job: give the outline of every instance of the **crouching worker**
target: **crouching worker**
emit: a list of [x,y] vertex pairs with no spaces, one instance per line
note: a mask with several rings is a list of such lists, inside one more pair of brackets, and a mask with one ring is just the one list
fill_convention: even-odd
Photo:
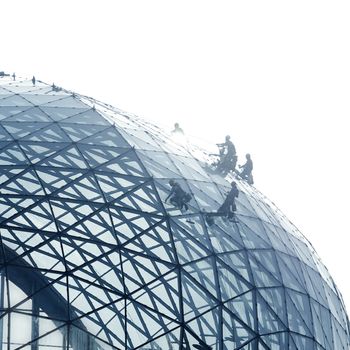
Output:
[[168,200],[170,197],[170,203],[181,210],[184,208],[185,211],[188,211],[188,207],[187,203],[191,200],[192,196],[189,193],[185,192],[177,182],[173,180],[169,180],[169,185],[171,186],[171,190],[165,201],[166,204]]
[[231,182],[231,189],[227,194],[226,198],[224,202],[217,211],[218,213],[223,215],[224,216],[228,217],[229,220],[234,221],[234,213],[236,210],[235,198],[237,198],[239,194],[239,192],[235,181]]

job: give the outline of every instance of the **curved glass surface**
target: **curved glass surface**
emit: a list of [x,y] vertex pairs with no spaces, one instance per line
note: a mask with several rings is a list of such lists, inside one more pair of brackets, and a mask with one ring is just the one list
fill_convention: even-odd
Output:
[[[236,223],[217,217],[214,225],[207,227],[203,213],[216,211],[224,200],[230,181],[211,173],[204,164],[209,156],[189,144],[184,146],[172,139],[171,135],[137,117],[90,98],[36,81],[35,87],[30,80],[13,81],[3,76],[0,80],[0,337],[0,349],[72,349],[76,350],[111,349],[227,349],[253,350],[258,349],[349,349],[349,323],[341,297],[329,274],[310,244],[277,208],[255,188],[237,179],[239,194],[237,205]],[[169,179],[174,179],[193,196],[185,213],[164,202],[170,191]]]

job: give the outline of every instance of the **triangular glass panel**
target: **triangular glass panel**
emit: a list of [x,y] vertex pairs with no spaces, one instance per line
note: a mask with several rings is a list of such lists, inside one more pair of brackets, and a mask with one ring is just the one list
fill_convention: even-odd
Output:
[[131,191],[142,184],[145,180],[143,178],[127,176],[119,174],[111,173],[113,174],[105,174],[97,172],[95,175],[102,190],[107,202],[113,201],[119,197]]
[[235,251],[239,251],[244,249],[243,243],[240,239],[239,233],[234,238],[226,232],[221,229],[218,225],[213,225],[212,227],[208,228],[208,232],[210,240],[214,249],[218,253],[226,253]]
[[224,304],[225,308],[229,311],[230,315],[233,314],[237,320],[247,328],[253,331],[258,332],[257,325],[257,310],[255,300],[256,290],[248,292],[237,297],[229,301]]
[[272,250],[250,250],[248,255],[254,258],[258,264],[260,264],[270,273],[278,280],[282,281],[280,270],[279,272],[275,251],[271,249]]
[[289,326],[290,330],[294,331],[307,336],[312,336],[312,319],[310,305],[310,301],[307,295],[291,290],[287,290],[286,297],[288,316]]
[[4,166],[9,165],[13,165],[17,166],[27,164],[25,165],[29,164],[29,162],[23,152],[17,144],[13,143],[8,143],[7,145],[0,150],[0,164]]
[[96,125],[111,125],[111,123],[107,121],[104,117],[93,109],[92,108],[88,110],[70,117],[65,119],[63,123],[83,124]]
[[290,242],[288,238],[288,234],[278,227],[269,223],[263,223],[263,224],[267,235],[272,247],[276,250],[287,254],[293,254],[292,251],[289,246]]
[[333,338],[334,342],[333,342],[335,350],[336,349],[345,349],[349,347],[349,335],[348,331],[344,329],[344,323],[340,324],[337,320],[336,318],[332,318],[332,322]]
[[249,200],[247,195],[244,191],[240,191],[239,194],[238,198],[236,199],[237,205],[237,209],[238,213],[251,217],[256,217],[256,214]]
[[[63,327],[64,323],[50,320],[48,316],[44,316],[36,319],[35,317],[34,322],[38,324],[39,338],[34,340],[23,349],[29,349],[31,345],[33,348],[37,347],[45,349],[46,348],[50,349],[51,348],[57,348],[63,344],[64,340]],[[15,329],[19,328],[17,325]],[[23,327],[23,323],[21,326]]]
[[109,127],[105,125],[90,125],[92,124],[84,125],[80,125],[80,123],[78,129],[75,124],[66,124],[64,119],[64,121],[63,121],[58,122],[60,126],[69,137],[72,141],[77,142],[83,141],[83,140],[92,136],[92,135],[99,134],[104,130]]
[[135,129],[127,128],[119,130],[124,139],[133,147],[138,150],[140,149],[145,150],[149,150],[153,151],[155,150],[159,150],[159,145],[152,136],[153,135],[148,134],[144,129],[138,128],[139,130]]
[[257,291],[260,295],[267,303],[273,310],[281,321],[286,325],[287,325],[287,314],[285,296],[285,292],[284,288],[280,287],[281,288],[262,288]]
[[[13,141],[13,136],[11,135],[10,134],[4,127],[0,125],[0,142],[9,141]],[[3,144],[6,145],[6,143]]]
[[218,279],[220,287],[221,299],[222,301],[226,301],[234,298],[254,288],[254,286],[249,283],[236,272],[228,266],[224,264],[217,258],[217,269]]
[[6,130],[14,139],[18,139],[22,138],[48,126],[49,124],[50,123],[40,122],[24,122],[20,121],[16,122],[10,122],[4,121],[2,124],[3,126]]
[[163,209],[157,197],[157,193],[153,185],[150,181],[146,181],[141,185],[133,188],[128,192],[121,196],[117,198],[113,201],[113,206],[132,209],[139,211],[151,213],[162,213]]
[[39,122],[52,122],[52,119],[38,107],[31,107],[33,108],[28,108],[23,111],[15,113],[16,114],[11,115],[4,120],[4,121],[9,122],[31,122],[35,124]]
[[[292,333],[291,332],[291,337],[295,343],[296,349],[314,349],[314,345],[315,345],[314,341],[310,338],[298,334]],[[333,349],[337,349],[336,347]]]
[[124,153],[120,156],[98,167],[96,171],[110,172],[108,173],[115,172],[121,174],[128,175],[151,178],[138,158],[134,150],[129,151]]
[[290,238],[294,245],[296,254],[301,260],[303,262],[308,265],[312,268],[316,270],[317,270],[317,267],[315,261],[316,260],[313,255],[313,250],[309,243],[304,239],[306,241],[304,242],[299,238],[295,237],[294,235],[290,235]]
[[221,194],[217,186],[213,183],[209,182],[205,182],[191,181],[189,184],[190,191],[193,195],[197,204],[201,211],[205,211],[211,213],[215,212],[220,206],[223,201]]
[[6,182],[1,185],[1,193],[5,194],[14,195],[22,195],[39,196],[46,195],[42,188],[41,184],[34,170],[27,168],[27,169],[9,178]]
[[64,95],[60,97],[60,98],[53,101],[50,101],[44,104],[43,105],[43,106],[48,107],[64,107],[75,108],[79,109],[80,108],[84,108],[88,107],[88,106],[76,98],[71,95]]
[[240,217],[240,222],[239,227],[241,236],[245,245],[249,249],[270,248],[271,244],[268,240],[267,236],[261,223],[258,218],[244,217]]
[[273,350],[288,349],[288,337],[289,333],[285,332],[279,332],[281,333],[277,333],[269,335],[261,336],[260,339],[262,341],[266,344],[267,348]]
[[123,271],[124,275],[125,285],[126,290],[130,293],[138,289],[143,288],[147,284],[159,278],[174,269],[172,265],[163,263],[162,261],[150,258],[140,254],[141,255],[131,252],[121,248],[120,252],[122,256]]
[[31,106],[34,104],[32,104],[24,98],[21,96],[17,94],[11,94],[13,95],[6,96],[2,95],[0,98],[0,106]]
[[325,289],[323,286],[323,283],[321,283],[321,277],[318,271],[316,271],[311,268],[307,265],[304,265],[304,269],[301,271],[303,272],[305,277],[304,280],[307,287],[308,295],[309,293],[310,297],[314,299],[319,301],[321,305],[325,305],[328,301],[327,300]]
[[211,310],[191,321],[186,324],[186,328],[192,330],[201,340],[205,344],[213,349],[218,349],[219,347],[221,334],[219,334],[220,325],[221,319],[221,310],[218,308],[216,308]]
[[140,236],[163,222],[163,220],[161,217],[128,210],[125,208],[120,208],[110,207],[110,212],[112,219],[115,231],[119,242],[123,244],[126,242],[132,241],[135,237]]
[[178,260],[182,264],[212,255],[212,251],[207,248],[199,242],[192,237],[190,233],[180,229],[178,226],[171,226],[170,231],[171,229],[173,239],[175,244],[176,251]]
[[334,291],[328,284],[324,284],[325,289],[328,302],[328,309],[329,307],[331,313],[340,324],[346,324],[347,322],[347,317],[344,310],[341,306],[342,301],[338,291]]
[[182,175],[184,177],[187,179],[194,180],[210,181],[210,179],[199,163],[195,158],[189,156],[182,156],[176,155],[172,153],[168,153],[171,160]]
[[249,263],[246,251],[242,250],[243,251],[239,251],[230,253],[225,253],[218,255],[218,260],[222,265],[222,261],[226,267],[227,266],[236,273],[243,279],[249,283],[253,285],[254,285],[254,282],[252,272]]
[[[171,162],[169,157],[168,157],[162,152],[149,152],[146,157],[145,151],[138,150],[137,153],[140,159],[146,168],[149,173],[152,177],[156,179],[171,178],[179,178],[180,174],[179,170],[175,168]],[[149,154],[156,158],[149,158]]]
[[23,140],[33,141],[50,142],[70,142],[72,141],[62,130],[56,123],[51,123],[51,124],[24,137]]
[[46,230],[51,232],[57,230],[51,210],[49,203],[42,200],[36,202],[29,207],[26,208],[19,213],[7,220],[7,225],[11,227],[16,227],[27,228],[37,230]]
[[[102,245],[103,246],[108,246],[112,245],[116,246],[118,243],[115,232],[112,225],[109,211],[101,206],[102,207],[95,207],[91,213],[79,219],[70,226],[66,228],[68,235],[76,238],[80,238],[82,240],[90,240]],[[63,228],[66,222],[62,219]],[[84,209],[89,211],[89,208]],[[78,206],[75,208],[78,209]]]
[[[124,343],[123,340],[125,336],[124,333],[124,325],[119,323],[115,325],[119,336],[117,337],[104,325],[100,321],[98,317],[94,318],[91,316],[83,318],[81,326],[76,320],[73,325],[70,325],[67,335],[69,335],[69,341],[67,338],[67,344],[63,349],[96,349],[111,350],[118,349],[122,348]],[[100,331],[97,336],[95,334],[99,328]],[[89,332],[85,331],[88,330]]]
[[53,153],[47,158],[42,160],[38,165],[45,167],[58,167],[74,169],[74,168],[83,169],[87,169],[88,167],[82,156],[74,145],[65,144],[59,143],[57,147],[52,147]]
[[103,145],[113,147],[130,147],[129,145],[122,136],[119,132],[114,126],[108,127],[102,126],[100,132],[99,132],[89,137],[84,138],[81,142],[81,143],[94,145]]
[[19,144],[21,148],[30,162],[34,164],[39,162],[46,158],[47,158],[66,147],[69,144],[55,143],[34,142],[26,141],[20,141]]
[[[78,317],[80,318],[92,313],[97,319],[103,313],[106,319],[99,319],[100,323],[106,323],[108,320],[113,318],[118,310],[115,309],[117,301],[122,299],[122,295],[108,293],[108,291],[94,283],[75,277],[69,277],[68,281],[70,296],[70,306],[75,309]],[[98,312],[98,311],[103,310],[105,311]]]
[[311,299],[310,301],[311,305],[311,309],[313,318],[313,327],[315,340],[322,345],[323,348],[328,349],[332,349],[332,332],[331,317],[329,311],[322,305],[316,302]]
[[63,190],[68,187],[72,182],[73,184],[75,180],[80,179],[84,176],[83,170],[67,170],[43,168],[38,168],[36,171],[39,177],[45,191],[48,194],[56,193]]
[[96,202],[104,202],[102,194],[99,188],[93,175],[85,175],[84,177],[80,177],[69,183],[63,187],[55,191],[54,195],[58,197],[62,198],[87,201]]
[[[58,227],[62,230],[66,230],[72,226],[77,224],[77,222],[82,222],[93,215],[92,214],[100,208],[100,205],[96,205],[92,203],[67,201],[50,200],[52,207]],[[91,232],[87,231],[87,236],[92,236]]]
[[183,269],[194,279],[206,290],[217,298],[219,298],[218,292],[219,290],[218,280],[216,278],[214,271],[216,268],[215,262],[212,257],[204,259],[198,261],[187,264],[183,266]]
[[[75,240],[66,240],[63,247],[68,260],[69,267],[73,272],[72,274],[76,280],[76,284],[86,284],[99,288],[104,292],[103,297],[106,303],[108,303],[113,299],[119,298],[124,292],[123,273],[119,253],[112,250],[108,250],[99,256],[98,259],[82,248],[78,248],[84,255],[79,257],[71,247],[79,246],[80,243]],[[77,288],[75,296],[81,293],[81,289]],[[93,246],[86,244],[85,250]],[[103,299],[101,295],[99,299]]]
[[136,348],[140,345],[149,342],[150,339],[158,337],[169,332],[176,328],[178,328],[178,324],[147,308],[137,303],[128,300],[127,305],[127,316],[128,314],[126,331],[127,337],[128,347],[132,349]]
[[78,143],[77,146],[80,152],[84,157],[87,162],[92,169],[97,167],[110,161],[117,158],[131,149],[129,148],[122,148],[102,146],[101,145],[97,146],[90,145],[86,144]]
[[236,315],[231,313],[224,309],[223,310],[222,320],[223,326],[223,330],[222,334],[223,340],[223,345],[224,349],[241,349],[241,346],[249,342],[258,335],[244,323],[239,320]]
[[16,167],[12,166],[8,166],[7,167],[3,167],[1,168],[0,179],[0,183],[2,188],[5,184],[6,183],[8,183],[10,179],[19,176],[17,175],[24,171],[26,168],[25,166]]
[[[273,287],[282,286],[282,282],[279,275],[275,276],[275,272],[277,275],[278,273],[274,267],[272,268],[276,271],[270,271],[266,268],[271,267],[271,262],[265,265],[264,264],[266,258],[262,258],[263,262],[257,259],[261,259],[261,255],[265,254],[266,250],[259,251],[255,251],[254,257],[252,257],[252,253],[248,250],[249,261],[253,275],[254,280],[257,287]],[[273,259],[273,253],[268,257]]]
[[133,300],[146,306],[152,309],[156,312],[158,312],[167,316],[172,319],[177,320],[181,320],[180,311],[180,297],[178,292],[179,278],[178,274],[176,272],[172,272],[162,277],[158,280],[146,286],[142,289],[136,292],[130,296]]
[[[240,232],[241,226],[239,223],[236,223],[232,222],[226,218],[222,217],[218,217],[215,221],[215,225],[212,225],[209,230],[208,228],[209,233],[214,231],[217,238],[218,239],[220,239],[221,235],[225,235],[236,244],[238,244],[242,249],[246,249]],[[239,219],[236,215],[236,218],[239,222]]]
[[53,120],[55,121],[59,121],[68,117],[82,113],[90,109],[90,107],[86,106],[86,108],[80,108],[60,107],[40,106],[40,110],[41,110],[46,114]]
[[34,94],[30,92],[31,93],[23,93],[22,96],[23,97],[28,101],[36,105],[38,105],[47,104],[47,103],[62,99],[65,96],[61,95],[45,94],[43,90],[41,90],[40,93],[36,93]]
[[179,327],[174,330],[145,344],[141,345],[142,346],[137,349],[150,349],[158,350],[167,349],[176,350],[180,349],[184,350],[188,349],[184,347],[180,348],[180,337],[181,331],[180,327]]
[[301,292],[306,292],[306,288],[304,284],[303,278],[300,278],[299,275],[301,273],[300,269],[302,268],[299,261],[295,260],[291,257],[278,252],[276,252],[276,256],[284,285],[292,289],[297,290]]
[[218,300],[208,292],[205,288],[194,279],[190,275],[183,271],[181,271],[181,281],[182,293],[183,309],[184,317],[185,321],[190,320],[195,317],[197,317],[218,305]]
[[[148,255],[148,256],[152,256],[162,260],[168,262],[175,264],[176,263],[176,259],[171,237],[167,229],[166,222],[161,221],[154,224],[152,228],[144,230],[143,233],[130,238],[124,245],[127,248],[134,251],[138,251]],[[122,240],[126,239],[124,236]],[[120,232],[118,236],[120,238]],[[134,230],[136,229],[132,228]]]
[[[44,276],[48,270],[49,271],[56,274],[57,277],[66,270],[64,264],[62,257],[62,250],[56,236],[54,239],[49,236],[43,238],[43,235],[35,234],[25,243],[23,243],[21,247],[24,251],[17,250],[20,254],[18,258],[12,261],[13,264],[17,264],[19,265],[23,264],[23,260],[36,269],[37,273],[41,272]],[[18,238],[25,236],[23,233],[20,236],[18,230]],[[43,240],[40,243],[39,240]]]
[[39,197],[35,197],[31,198],[21,197],[19,198],[16,196],[13,197],[9,195],[2,195],[0,198],[0,221],[3,225],[7,221],[13,219],[21,214],[21,212],[25,210],[30,206],[32,206],[34,202],[38,202],[42,199]]
[[172,216],[170,220],[169,219],[170,224],[170,228],[173,232],[175,231],[179,231],[189,236],[194,240],[198,242],[202,246],[209,250],[212,250],[212,248],[208,233],[205,225],[203,221],[200,216],[195,215],[190,217],[184,216],[177,216],[179,217]]
[[257,312],[259,328],[259,334],[266,334],[276,332],[286,331],[287,327],[278,316],[267,302],[257,293]]
[[4,106],[0,108],[0,120],[2,120],[23,112],[27,110],[31,110],[32,108],[32,106],[20,107],[12,106],[4,107]]

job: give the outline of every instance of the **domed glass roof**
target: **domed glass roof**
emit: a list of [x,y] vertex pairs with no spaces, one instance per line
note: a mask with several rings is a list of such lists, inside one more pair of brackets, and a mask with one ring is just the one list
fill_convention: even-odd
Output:
[[[174,141],[171,135],[142,119],[90,98],[36,81],[35,85],[29,80],[13,80],[4,76],[0,80],[0,283],[0,343],[4,349],[186,349],[315,349],[349,349],[349,324],[341,297],[329,274],[310,244],[277,208],[255,188],[236,178],[239,191],[235,223],[218,217],[210,227],[205,220],[205,212],[215,212],[224,200],[232,179],[218,176],[209,171],[205,164],[209,157],[206,153],[188,144],[184,146]],[[170,190],[169,179],[174,179],[193,196],[185,213],[165,202]]]

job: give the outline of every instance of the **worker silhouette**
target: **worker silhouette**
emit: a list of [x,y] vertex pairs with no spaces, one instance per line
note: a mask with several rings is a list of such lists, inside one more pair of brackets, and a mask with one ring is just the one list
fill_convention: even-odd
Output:
[[253,184],[253,175],[252,177],[253,163],[251,157],[249,153],[247,153],[246,156],[246,163],[243,165],[238,166],[242,169],[242,170],[239,175],[242,179],[247,181],[249,184]]
[[168,200],[170,197],[170,203],[181,210],[184,208],[185,211],[188,211],[188,207],[187,203],[191,200],[192,196],[188,193],[184,191],[180,185],[175,181],[170,179],[169,184],[171,186],[171,190],[165,201],[166,204]]
[[232,170],[234,171],[237,161],[236,151],[235,147],[233,143],[230,139],[230,138],[229,134],[225,137],[225,141],[226,142],[217,144],[220,150],[219,155],[220,159],[217,165],[216,171],[221,174],[225,176]]
[[239,191],[237,187],[236,182],[232,181],[234,182],[231,182],[231,190],[228,192],[226,197],[223,203],[216,212],[207,212],[203,210],[204,217],[206,222],[208,226],[212,226],[215,222],[214,217],[222,217],[227,218],[232,222],[237,222],[235,219],[235,215],[236,207],[235,200],[239,195]]
[[36,83],[36,79],[34,75],[32,78],[32,83],[34,87]]
[[217,211],[219,213],[225,216],[229,219],[233,220],[234,216],[234,212],[236,211],[235,197],[236,199],[239,195],[239,192],[235,181],[231,181],[231,190],[228,192],[226,197],[223,203]]
[[175,134],[179,134],[184,135],[184,131],[183,130],[179,125],[179,123],[175,123],[174,126],[174,130],[172,130],[172,133]]

